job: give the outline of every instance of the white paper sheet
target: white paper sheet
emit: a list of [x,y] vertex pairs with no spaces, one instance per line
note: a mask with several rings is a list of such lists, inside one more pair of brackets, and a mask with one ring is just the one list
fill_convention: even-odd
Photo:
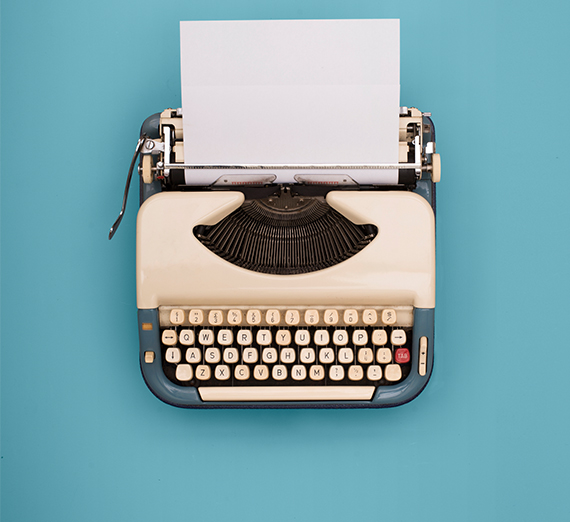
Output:
[[[185,163],[198,165],[243,164],[349,164],[398,163],[399,73],[399,20],[283,20],[279,21],[237,21],[181,22],[181,75]],[[249,171],[192,170],[186,169],[186,184],[207,186],[223,175],[242,175]],[[397,170],[352,170],[347,173],[361,183],[397,183]],[[296,174],[329,176],[335,172],[276,170],[251,173],[277,175],[277,182],[293,182]]]

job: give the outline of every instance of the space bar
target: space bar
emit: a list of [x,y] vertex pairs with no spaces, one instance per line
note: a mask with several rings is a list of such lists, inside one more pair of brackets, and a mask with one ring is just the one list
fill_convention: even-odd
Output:
[[375,386],[271,386],[231,387],[199,387],[198,390],[203,401],[282,401],[345,400],[370,400],[375,390]]

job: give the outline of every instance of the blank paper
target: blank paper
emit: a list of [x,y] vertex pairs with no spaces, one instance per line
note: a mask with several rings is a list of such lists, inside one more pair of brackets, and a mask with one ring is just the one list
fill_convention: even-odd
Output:
[[[181,75],[185,163],[201,165],[237,164],[313,164],[398,163],[399,76],[399,20],[284,20],[279,21],[237,21],[181,22]],[[208,185],[225,173],[244,174],[244,171],[186,170],[186,184]],[[397,171],[361,171],[348,173],[361,182],[395,182]],[[295,173],[329,175],[331,171],[274,171],[278,182],[292,182]]]

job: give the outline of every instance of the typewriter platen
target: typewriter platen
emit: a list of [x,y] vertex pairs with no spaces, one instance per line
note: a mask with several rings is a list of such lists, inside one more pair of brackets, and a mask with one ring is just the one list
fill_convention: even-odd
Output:
[[[392,185],[357,184],[357,172],[368,165],[341,166],[348,174],[315,177],[296,175],[296,183],[275,183],[274,169],[288,169],[287,165],[258,165],[255,173],[223,175],[210,187],[188,186],[184,181],[183,136],[181,110],[168,109],[145,120],[127,181],[140,154],[140,207],[137,224],[137,298],[140,344],[140,364],[145,381],[157,398],[179,407],[390,407],[415,399],[428,382],[433,367],[435,287],[435,184],[440,178],[440,158],[435,152],[435,133],[431,115],[412,108],[400,108],[399,164],[373,168],[398,168],[398,182]],[[121,213],[109,236],[115,232],[124,212],[128,183]]]

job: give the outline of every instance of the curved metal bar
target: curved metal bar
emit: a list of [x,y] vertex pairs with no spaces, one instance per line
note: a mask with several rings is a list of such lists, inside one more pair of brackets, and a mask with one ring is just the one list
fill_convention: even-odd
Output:
[[127,201],[132,175],[136,161],[141,150],[143,145],[147,138],[146,134],[140,137],[137,144],[129,169],[124,192],[121,210],[117,219],[111,228],[109,234],[109,240],[111,240],[118,228],[123,218],[126,207]]

